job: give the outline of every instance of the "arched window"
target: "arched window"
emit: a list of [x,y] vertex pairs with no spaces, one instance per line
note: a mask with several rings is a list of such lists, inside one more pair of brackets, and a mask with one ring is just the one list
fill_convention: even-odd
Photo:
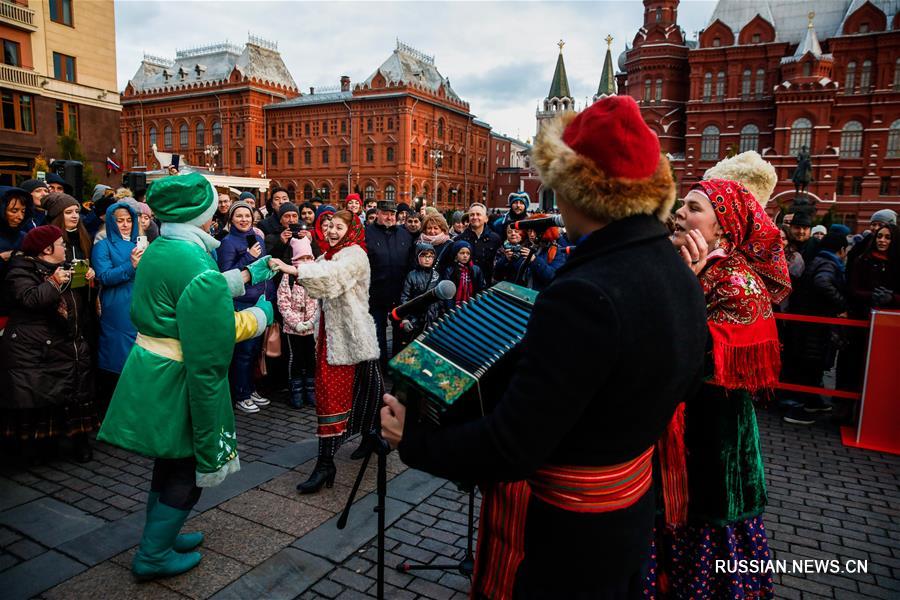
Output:
[[195,144],[198,149],[204,149],[205,145],[205,124],[201,121],[197,123],[195,133]]
[[347,197],[348,193],[348,188],[347,184],[343,183],[339,185],[339,199],[344,199]]
[[411,197],[415,199],[416,198],[418,197],[418,189],[416,185],[412,185],[411,190]]
[[149,142],[151,147],[155,144],[157,143],[157,130],[156,128],[151,126],[149,130]]
[[789,145],[788,154],[795,157],[804,145],[809,151],[812,141],[812,124],[810,120],[805,118],[798,118],[792,123]]
[[188,127],[186,123],[181,123],[179,130],[179,148],[187,148],[188,145],[189,135]]
[[212,144],[221,148],[222,144],[222,127],[220,121],[215,121],[212,126]]
[[744,101],[750,98],[751,90],[751,69],[745,69],[742,74],[741,87],[741,96]]
[[849,121],[844,126],[841,133],[840,150],[840,156],[848,158],[859,158],[861,154],[863,131],[863,125],[857,121]]
[[370,163],[375,161],[374,160],[374,149],[371,147],[367,147],[366,150],[366,161]]
[[895,63],[895,68],[893,78],[893,91],[900,91],[900,59],[899,57]]
[[375,188],[373,184],[370,183],[365,186],[364,191],[364,200],[368,201],[369,200],[375,200]]
[[444,135],[444,121],[441,117],[438,121],[437,130],[437,134],[439,138],[443,139]]
[[394,185],[389,184],[384,187],[384,200],[394,201],[396,198],[396,193]]
[[703,130],[701,140],[701,160],[715,160],[719,158],[719,139],[720,133],[718,128],[712,125],[710,125]]
[[845,80],[845,86],[844,84],[846,94],[853,94],[855,86],[856,64],[853,60],[847,64]]
[[645,102],[652,102],[651,81],[649,78],[644,81],[644,93],[643,98]]
[[742,128],[740,133],[739,152],[751,151],[758,151],[759,141],[759,130],[757,126],[751,123],[746,125]]
[[755,88],[755,94],[757,98],[761,98],[764,94],[765,78],[765,70],[760,68],[756,71]]
[[474,202],[474,190],[470,189],[469,192],[468,201],[470,205]]
[[313,190],[311,185],[309,184],[305,184],[307,185],[304,185],[303,193],[303,197],[305,201],[310,201],[313,197]]
[[444,188],[439,186],[437,189],[437,201],[438,203],[442,203],[444,199]]
[[346,148],[341,148],[340,151],[340,162],[343,163],[347,163],[348,159],[348,152]]
[[808,61],[803,64],[802,69],[803,75],[804,77],[808,77],[812,75],[812,63]]
[[892,158],[900,156],[900,120],[896,120],[890,125],[887,143],[887,156]]
[[717,75],[716,82],[716,97],[720,100],[724,100],[726,93],[726,76],[724,72],[720,71]]
[[710,100],[712,92],[712,72],[708,72],[704,74],[703,91],[703,100],[707,102]]
[[168,149],[172,148],[172,141],[173,143],[172,134],[172,128],[169,124],[164,127],[164,142],[163,140],[164,149]]
[[393,130],[393,119],[389,117],[387,120],[387,129],[388,131]]
[[860,85],[859,85],[861,93],[867,93],[871,91],[871,81],[872,63],[869,59],[863,62],[863,63],[860,75]]
[[416,164],[417,160],[417,149],[412,147],[411,152],[411,162]]
[[658,104],[662,101],[662,87],[663,79],[657,79],[655,85],[655,99]]
[[386,149],[386,158],[387,162],[393,162],[394,160],[394,150],[391,146]]
[[305,149],[304,152],[304,164],[307,165],[311,165],[311,150],[309,149]]
[[329,152],[329,148],[328,150],[327,148],[322,150],[322,164],[326,164],[325,165],[329,164],[330,155]]

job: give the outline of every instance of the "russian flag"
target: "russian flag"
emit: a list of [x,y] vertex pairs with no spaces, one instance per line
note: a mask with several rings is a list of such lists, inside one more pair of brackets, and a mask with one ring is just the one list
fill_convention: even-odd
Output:
[[112,173],[120,171],[121,167],[108,156],[106,159],[106,166],[108,173]]

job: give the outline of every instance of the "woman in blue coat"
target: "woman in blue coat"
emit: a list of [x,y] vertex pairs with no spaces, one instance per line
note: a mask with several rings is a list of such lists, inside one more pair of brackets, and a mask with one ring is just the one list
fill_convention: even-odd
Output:
[[107,236],[95,244],[91,256],[97,279],[101,282],[100,303],[100,329],[98,359],[98,406],[100,414],[104,414],[127,357],[136,339],[136,329],[130,318],[132,292],[137,266],[143,251],[135,245],[139,232],[137,215],[131,206],[123,202],[117,202],[108,207],[105,220]]
[[[245,268],[264,254],[265,243],[262,234],[253,227],[253,207],[245,201],[239,201],[231,205],[229,212],[229,233],[222,239],[216,255],[219,267],[222,272]],[[253,376],[261,348],[262,338],[257,337],[236,344],[230,370],[230,378],[233,399],[236,408],[246,413],[259,413],[259,406],[267,406],[271,402],[256,392]],[[234,298],[235,310],[239,311],[254,306],[267,289],[264,281],[255,285],[246,286],[244,295]],[[255,239],[254,243],[249,243],[250,238]]]

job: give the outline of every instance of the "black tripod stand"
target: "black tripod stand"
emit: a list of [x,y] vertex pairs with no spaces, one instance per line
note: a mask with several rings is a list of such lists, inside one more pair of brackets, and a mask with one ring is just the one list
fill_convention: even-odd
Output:
[[466,552],[461,560],[455,564],[411,564],[407,562],[400,563],[396,566],[396,570],[403,573],[407,573],[411,571],[426,571],[430,570],[449,571],[455,570],[465,577],[471,578],[474,570],[473,540],[474,534],[474,512],[475,490],[474,485],[469,489],[468,506],[467,541]]
[[[374,511],[377,515],[377,536],[376,597],[380,600],[384,599],[385,533],[385,513],[387,482],[386,471],[386,457],[390,452],[390,448],[385,440],[379,435],[380,425],[378,423],[366,436],[362,443],[367,445],[368,450],[365,455],[357,476],[342,513],[337,523],[337,528],[342,531],[346,526],[351,508],[367,469],[371,457],[373,453],[377,455],[377,478],[376,491],[377,501]],[[380,423],[380,419],[375,420]]]

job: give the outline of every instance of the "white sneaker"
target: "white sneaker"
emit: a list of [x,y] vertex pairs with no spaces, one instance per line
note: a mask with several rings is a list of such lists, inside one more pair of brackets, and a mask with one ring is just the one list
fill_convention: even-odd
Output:
[[256,392],[254,390],[251,394],[250,400],[258,406],[266,406],[270,404],[270,400],[265,398],[261,396]]
[[245,413],[251,414],[260,412],[258,407],[251,398],[249,398],[235,403],[235,407]]

